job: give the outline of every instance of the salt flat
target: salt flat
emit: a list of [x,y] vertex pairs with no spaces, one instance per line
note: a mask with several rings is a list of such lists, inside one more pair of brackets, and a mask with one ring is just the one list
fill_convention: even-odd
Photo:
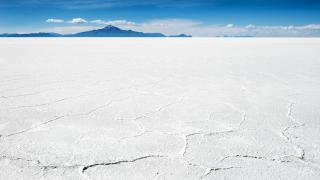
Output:
[[133,180],[154,179],[185,180],[208,179],[320,179],[320,39],[256,38],[188,38],[184,39],[166,38],[60,38],[0,39],[0,179],[129,179]]

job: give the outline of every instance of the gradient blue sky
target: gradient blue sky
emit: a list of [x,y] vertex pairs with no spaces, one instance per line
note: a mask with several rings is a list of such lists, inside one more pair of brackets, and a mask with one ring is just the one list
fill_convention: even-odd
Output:
[[151,0],[147,1],[139,0],[0,0],[0,33],[9,32],[31,32],[46,31],[62,33],[70,33],[102,27],[108,24],[116,25],[124,28],[150,32],[161,32],[166,34],[187,33],[197,36],[243,35],[270,36],[320,36],[320,0]]

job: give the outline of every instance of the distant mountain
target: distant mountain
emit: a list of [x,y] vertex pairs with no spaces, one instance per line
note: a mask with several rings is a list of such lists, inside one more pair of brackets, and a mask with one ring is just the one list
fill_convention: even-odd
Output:
[[172,35],[168,37],[193,37],[191,35],[181,34],[177,35]]
[[45,33],[39,32],[41,33],[37,33],[23,34],[0,34],[0,37],[62,37],[63,35],[55,33]]
[[[168,37],[163,34],[159,33],[146,33],[129,30],[124,30],[114,26],[109,25],[101,29],[94,30],[71,34],[64,35],[55,33],[46,33],[40,32],[42,33],[19,34],[0,34],[0,37]],[[172,36],[167,36],[170,37],[191,37],[191,36],[183,34]]]
[[82,32],[75,34],[67,35],[65,36],[72,37],[164,37],[166,36],[160,33],[148,33],[138,32],[130,30],[123,30],[119,28],[114,26],[109,25],[105,27],[104,28],[90,31]]

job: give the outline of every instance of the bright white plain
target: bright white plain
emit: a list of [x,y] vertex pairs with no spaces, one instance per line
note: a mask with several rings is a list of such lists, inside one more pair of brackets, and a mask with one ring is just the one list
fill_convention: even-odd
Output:
[[256,38],[188,38],[184,39],[166,38],[43,38],[7,39],[0,39],[0,177],[7,179],[129,179],[133,180],[166,179],[171,180],[218,179],[320,179],[320,39]]

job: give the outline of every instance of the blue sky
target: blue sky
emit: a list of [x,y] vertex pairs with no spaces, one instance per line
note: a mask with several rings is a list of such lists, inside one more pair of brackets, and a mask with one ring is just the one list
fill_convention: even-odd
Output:
[[187,33],[196,36],[248,35],[259,36],[320,36],[320,0],[151,0],[147,1],[139,0],[0,0],[0,33],[6,32],[11,33],[16,32],[20,33],[46,31],[62,33],[73,33],[81,31],[99,28],[109,24],[118,26],[125,29],[131,29],[148,32],[161,32],[167,34]]

